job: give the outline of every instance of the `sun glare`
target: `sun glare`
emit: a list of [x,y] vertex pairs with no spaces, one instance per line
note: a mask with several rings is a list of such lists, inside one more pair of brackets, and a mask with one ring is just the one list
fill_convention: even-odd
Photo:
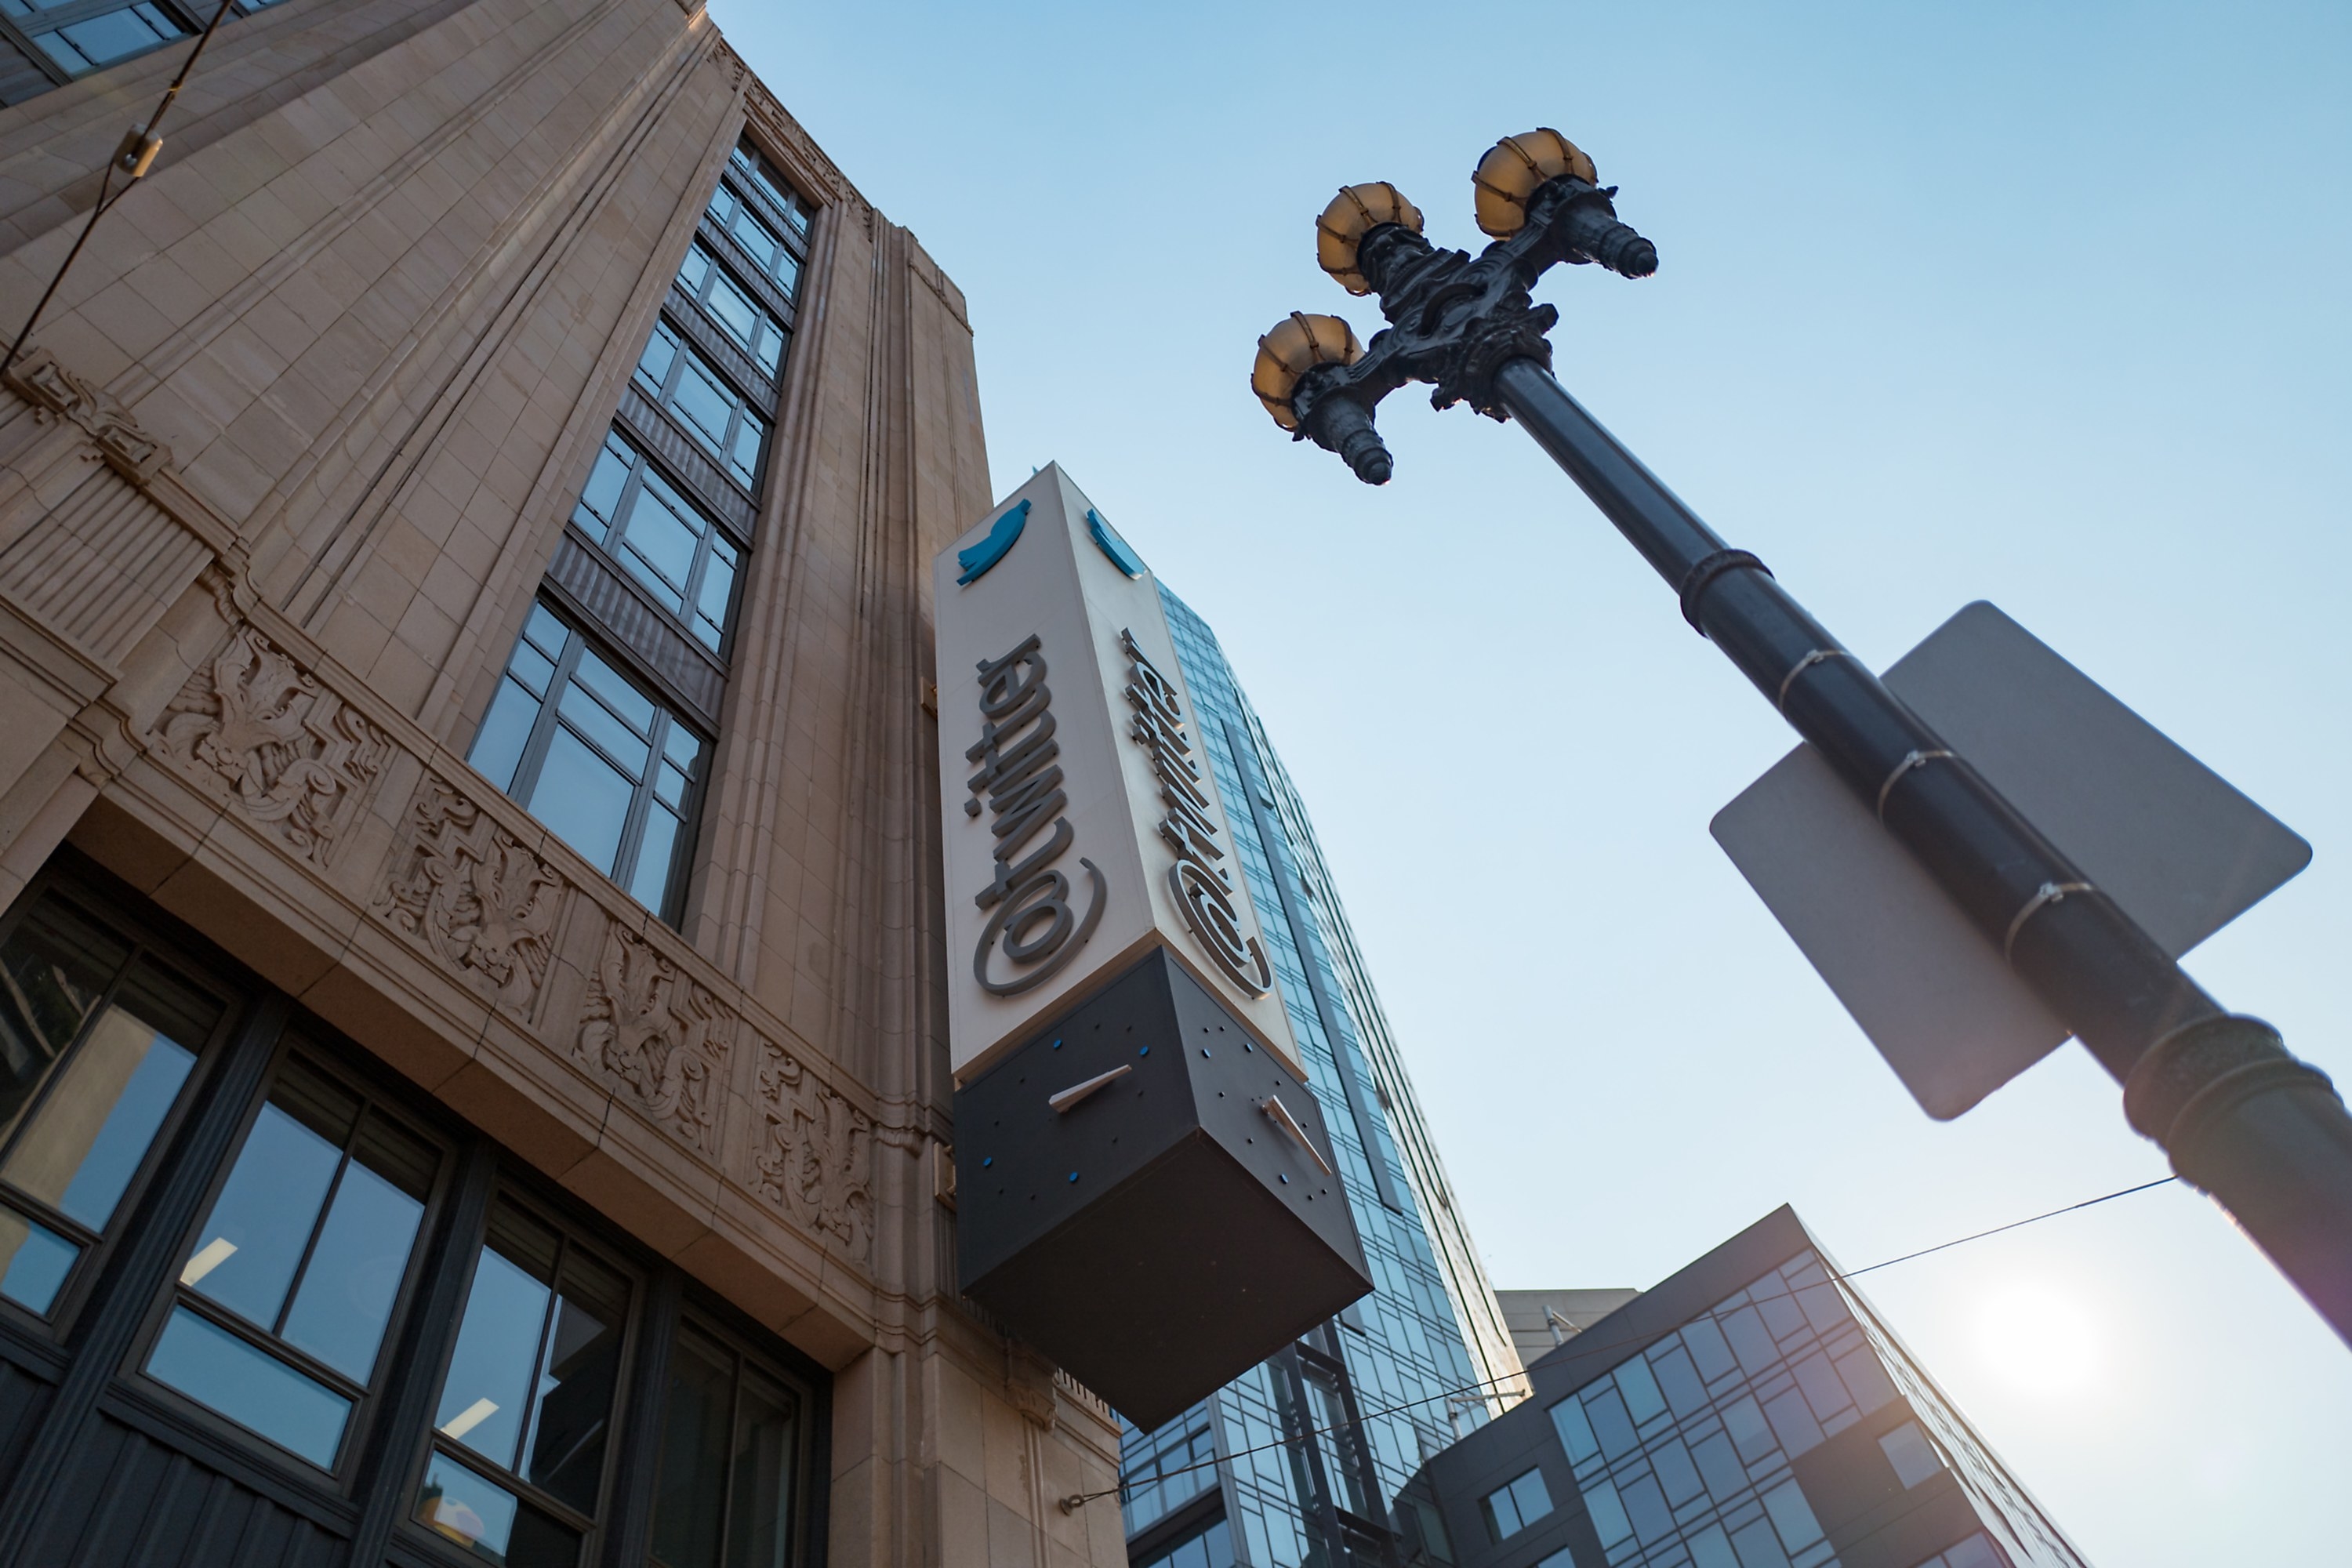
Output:
[[2081,1300],[2056,1287],[2038,1282],[2007,1286],[1989,1298],[1979,1316],[1978,1346],[1986,1362],[2002,1379],[2024,1393],[2054,1396],[2076,1394],[2090,1384],[2104,1368],[2105,1338],[2094,1314]]

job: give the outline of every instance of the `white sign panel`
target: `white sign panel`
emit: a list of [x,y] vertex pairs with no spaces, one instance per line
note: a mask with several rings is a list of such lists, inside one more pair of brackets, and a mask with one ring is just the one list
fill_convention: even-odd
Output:
[[1055,465],[1047,467],[936,560],[938,689],[952,1066],[960,1084],[986,1069],[1034,1024],[1067,1007],[1153,948],[1163,946],[1297,1075],[1304,1076],[1204,743],[1150,572]]

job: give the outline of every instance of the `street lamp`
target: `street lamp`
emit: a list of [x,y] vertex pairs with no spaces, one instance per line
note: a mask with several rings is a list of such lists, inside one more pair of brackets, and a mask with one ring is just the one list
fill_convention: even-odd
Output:
[[1552,265],[1592,263],[1633,279],[1656,271],[1655,247],[1620,221],[1589,157],[1548,128],[1498,142],[1473,174],[1477,223],[1496,239],[1475,257],[1431,246],[1419,210],[1386,183],[1344,187],[1318,221],[1318,261],[1350,293],[1375,295],[1389,326],[1361,349],[1338,318],[1294,315],[1261,339],[1252,387],[1281,426],[1340,456],[1364,482],[1385,483],[1393,463],[1374,426],[1379,401],[1410,381],[1433,384],[1435,407],[1458,404],[1525,427],[1676,593],[1684,617],[1732,660],[1910,852],[2019,975],[2122,1086],[2129,1124],[2165,1148],[2178,1173],[2221,1202],[2347,1342],[2352,1342],[2352,1117],[2325,1075],[2291,1057],[2269,1025],[2228,1012],[1978,772],[1804,611],[1754,554],[1728,547],[1559,385],[1549,369],[1554,308],[1532,303],[1529,289]]

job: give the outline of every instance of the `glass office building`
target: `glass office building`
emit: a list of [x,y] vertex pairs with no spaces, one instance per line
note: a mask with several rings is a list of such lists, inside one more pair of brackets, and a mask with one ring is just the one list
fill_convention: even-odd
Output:
[[1529,1365],[1533,1397],[1433,1459],[1408,1491],[1406,1561],[1475,1568],[2085,1568],[2081,1556],[1851,1284],[1840,1279],[1791,1211],[1784,1207]]
[[1323,1109],[1376,1291],[1156,1432],[1128,1432],[1122,1457],[1126,1531],[1135,1568],[1306,1568],[1392,1561],[1391,1509],[1426,1459],[1516,1400],[1524,1385],[1517,1355],[1462,1223],[1299,797],[1209,626],[1165,588],[1161,591],[1201,735],[1231,811],[1237,858],[1256,908],[1315,1095]]

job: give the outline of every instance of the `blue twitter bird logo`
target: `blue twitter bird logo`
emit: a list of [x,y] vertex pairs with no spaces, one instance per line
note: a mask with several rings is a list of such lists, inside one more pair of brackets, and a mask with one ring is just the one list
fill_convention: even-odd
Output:
[[1095,510],[1089,509],[1087,515],[1091,536],[1101,551],[1128,578],[1139,578],[1147,569],[1139,557]]
[[984,574],[1003,559],[1021,536],[1032,503],[1024,500],[1008,510],[996,520],[989,533],[978,543],[958,553],[957,560],[963,571],[957,580],[958,585],[967,585]]

